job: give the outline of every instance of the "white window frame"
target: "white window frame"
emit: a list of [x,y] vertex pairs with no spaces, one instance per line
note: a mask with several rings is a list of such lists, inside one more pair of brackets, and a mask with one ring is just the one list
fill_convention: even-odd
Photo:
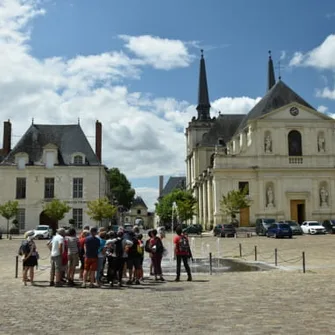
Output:
[[18,221],[19,226],[19,230],[21,231],[25,230],[26,220],[26,212],[25,208],[19,208],[16,216],[16,220]]
[[83,209],[81,208],[73,208],[72,211],[72,217],[75,221],[76,228],[81,228],[83,225]]

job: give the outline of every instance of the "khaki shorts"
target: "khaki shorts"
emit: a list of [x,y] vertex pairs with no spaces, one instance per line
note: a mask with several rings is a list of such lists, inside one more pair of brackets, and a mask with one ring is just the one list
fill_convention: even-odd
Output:
[[62,270],[62,258],[59,254],[59,256],[52,256],[51,259],[51,264],[53,269],[57,272],[63,271]]
[[78,266],[79,264],[79,255],[77,254],[72,254],[68,255],[68,263],[69,267],[73,268],[74,267]]

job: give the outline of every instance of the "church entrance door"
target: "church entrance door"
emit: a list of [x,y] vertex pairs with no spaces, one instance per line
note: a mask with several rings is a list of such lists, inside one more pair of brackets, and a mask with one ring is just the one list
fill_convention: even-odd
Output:
[[249,226],[250,222],[250,209],[249,207],[245,207],[245,208],[240,209],[240,226],[243,227]]
[[305,200],[291,200],[290,204],[291,210],[291,220],[293,220],[299,223],[300,225],[304,220],[305,222]]

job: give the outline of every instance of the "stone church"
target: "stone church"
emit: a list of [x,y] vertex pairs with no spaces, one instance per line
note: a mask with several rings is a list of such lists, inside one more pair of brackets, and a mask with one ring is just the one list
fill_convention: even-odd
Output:
[[201,55],[200,66],[197,116],[193,117],[186,130],[187,152],[186,156],[187,172],[187,188],[193,191],[198,201],[198,208],[196,221],[208,228],[213,225],[227,222],[228,218],[221,212],[220,200],[231,190],[248,187],[250,207],[241,209],[238,219],[242,227],[254,224],[257,218],[293,219],[300,223],[305,220],[335,219],[335,205],[333,199],[335,195],[335,120],[318,111],[288,86],[280,77],[276,83],[273,63],[270,52],[268,63],[267,93],[246,115],[219,113],[218,117],[210,117],[210,106],[204,57]]

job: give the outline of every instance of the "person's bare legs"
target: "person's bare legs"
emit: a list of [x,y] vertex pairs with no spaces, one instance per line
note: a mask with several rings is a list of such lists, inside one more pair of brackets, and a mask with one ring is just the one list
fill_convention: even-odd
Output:
[[26,286],[27,285],[27,281],[28,277],[27,279],[28,274],[28,270],[29,268],[25,266],[23,269],[23,274],[22,276],[24,285]]
[[29,268],[29,273],[31,285],[34,285],[34,267],[32,266],[30,267]]

